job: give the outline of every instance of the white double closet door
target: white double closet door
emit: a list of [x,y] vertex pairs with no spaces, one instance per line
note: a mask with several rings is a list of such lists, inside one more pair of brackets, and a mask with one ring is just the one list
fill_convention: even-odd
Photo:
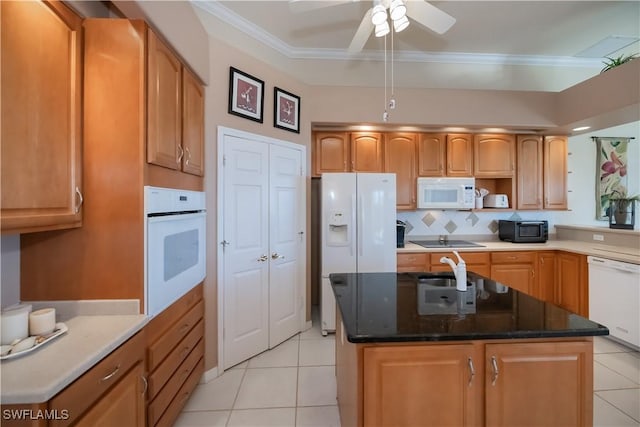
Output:
[[219,140],[223,145],[221,182],[219,187],[222,191],[221,251],[222,259],[219,264],[222,268],[219,285],[222,316],[222,367],[226,369],[276,345],[301,331],[305,320],[306,218],[306,199],[304,165],[306,147],[228,129],[219,131]]

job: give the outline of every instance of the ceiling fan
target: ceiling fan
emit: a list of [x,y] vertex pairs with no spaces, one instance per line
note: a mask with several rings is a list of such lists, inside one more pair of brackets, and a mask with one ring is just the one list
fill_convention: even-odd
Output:
[[[385,25],[388,33],[389,27],[386,21],[387,9],[392,17],[396,4],[404,5],[406,9],[406,16],[421,25],[439,34],[444,34],[457,20],[438,8],[423,0],[373,0],[373,5],[365,14],[354,36],[348,49],[349,53],[360,52],[374,30],[377,36],[385,35],[384,31],[378,32]],[[289,0],[290,9],[295,12],[302,12],[349,3],[359,0],[331,0],[321,1],[299,0]],[[384,14],[378,13],[379,17],[378,22],[384,19],[384,23],[377,27],[372,20],[372,16],[376,22],[376,12],[384,11]],[[408,21],[405,17],[403,26],[394,30],[398,32],[407,27]]]

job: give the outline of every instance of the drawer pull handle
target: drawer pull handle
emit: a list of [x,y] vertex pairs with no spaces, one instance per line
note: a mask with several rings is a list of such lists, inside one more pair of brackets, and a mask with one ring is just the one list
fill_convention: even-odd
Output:
[[112,372],[105,376],[100,380],[102,382],[107,381],[114,377],[118,372],[120,368],[121,365],[119,363]]
[[190,326],[188,323],[186,323],[180,328],[179,333],[182,334],[183,334],[189,330]]
[[475,371],[473,363],[472,358],[469,357],[468,359],[468,363],[470,374],[469,380],[468,382],[468,386],[471,386],[473,379],[475,375]]
[[492,386],[495,386],[496,382],[498,378],[499,372],[497,363],[495,355],[491,357],[492,371]]
[[185,346],[182,351],[181,356],[182,354],[181,358],[187,357],[185,356],[190,352],[190,348],[189,346]]
[[141,376],[141,378],[143,382],[144,386],[143,390],[141,394],[144,395],[145,395],[148,389],[148,381],[146,377],[145,376]]

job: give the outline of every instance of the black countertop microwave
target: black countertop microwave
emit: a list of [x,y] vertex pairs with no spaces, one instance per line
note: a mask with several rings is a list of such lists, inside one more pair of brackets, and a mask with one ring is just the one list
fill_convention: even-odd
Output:
[[521,221],[499,220],[499,236],[500,240],[516,243],[543,243],[547,241],[548,237],[548,221],[544,220],[540,221]]

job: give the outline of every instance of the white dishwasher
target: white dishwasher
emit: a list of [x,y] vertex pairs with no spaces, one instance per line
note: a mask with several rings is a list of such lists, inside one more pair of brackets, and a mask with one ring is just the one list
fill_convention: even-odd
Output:
[[599,257],[588,256],[589,274],[589,319],[608,327],[611,336],[628,343],[636,347],[640,347],[640,265],[617,261]]

